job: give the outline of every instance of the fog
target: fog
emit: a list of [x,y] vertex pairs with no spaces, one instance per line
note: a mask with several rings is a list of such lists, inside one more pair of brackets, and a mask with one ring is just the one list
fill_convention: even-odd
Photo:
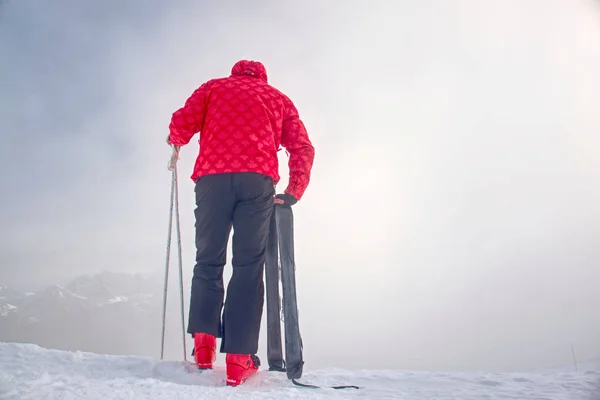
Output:
[[[103,1],[78,3],[59,0],[47,4],[22,0],[0,4],[0,133],[1,137],[0,284],[32,288],[103,270],[160,275],[164,272],[171,175],[166,167],[170,152],[165,140],[171,115],[203,81],[228,75],[236,60],[253,59],[265,63],[271,83],[294,100],[316,149],[312,179],[303,199],[295,206],[298,301],[307,368],[327,367],[515,371],[572,363],[571,345],[580,360],[600,358],[600,111],[600,12],[594,2],[569,0],[451,1],[444,0],[390,1],[216,2]],[[179,168],[186,311],[194,256],[193,183],[189,178],[198,151],[197,136],[182,150]],[[282,180],[277,190],[282,191],[287,183],[287,158],[280,154]],[[168,325],[171,332],[180,329],[176,307]],[[171,280],[176,281],[176,256],[173,252]],[[260,357],[267,353],[262,329]]]

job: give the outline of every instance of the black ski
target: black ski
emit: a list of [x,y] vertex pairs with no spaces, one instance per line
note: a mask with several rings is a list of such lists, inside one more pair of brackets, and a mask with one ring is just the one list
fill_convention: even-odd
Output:
[[302,341],[299,328],[295,275],[294,243],[293,224],[293,213],[291,207],[277,205],[275,208],[277,231],[277,238],[279,250],[281,267],[281,278],[283,297],[283,306],[285,337],[285,351],[286,371],[288,379],[299,379],[302,375],[303,370]]
[[276,218],[276,214],[274,209],[271,220],[269,232],[268,243],[266,251],[265,272],[267,312],[267,358],[270,371],[285,371],[285,366],[283,358],[282,349],[280,311],[279,278],[278,248]]

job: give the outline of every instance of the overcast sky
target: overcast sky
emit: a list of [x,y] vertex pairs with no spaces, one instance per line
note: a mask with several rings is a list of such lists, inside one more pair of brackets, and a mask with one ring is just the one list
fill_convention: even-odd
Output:
[[[14,0],[0,5],[0,169],[0,283],[30,286],[65,281],[77,275],[104,270],[163,274],[171,174],[165,169],[170,150],[164,142],[171,114],[207,79],[226,76],[239,58],[263,61],[271,83],[292,97],[317,149],[312,181],[302,201],[295,206],[299,304],[307,367],[458,369],[512,370],[571,363],[571,343],[581,359],[600,356],[600,69],[600,14],[589,0],[486,0],[352,1],[344,0],[277,2],[110,0],[91,2]],[[185,277],[190,280],[194,261],[193,182],[189,179],[198,148],[197,137],[181,152],[180,181]],[[286,158],[282,155],[282,191],[287,181]]]

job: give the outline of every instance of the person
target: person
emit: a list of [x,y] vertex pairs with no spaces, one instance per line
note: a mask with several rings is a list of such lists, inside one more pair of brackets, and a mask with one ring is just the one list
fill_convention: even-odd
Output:
[[[198,132],[200,148],[191,177],[195,184],[195,227],[196,261],[192,280],[188,327],[187,332],[194,337],[194,359],[199,369],[211,369],[216,359],[216,339],[221,338],[220,353],[226,353],[227,385],[237,386],[257,371],[261,360],[256,356],[264,301],[264,265],[270,220],[275,204],[290,207],[301,200],[310,180],[315,151],[294,103],[283,93],[269,84],[265,67],[260,61],[240,60],[232,67],[230,76],[209,80],[196,89],[181,108],[172,114],[167,142],[178,151]],[[280,180],[278,154],[282,146],[289,155],[289,182],[283,193],[276,194],[275,187]],[[226,263],[226,249],[232,227],[232,275],[227,287],[226,298],[223,283],[223,270]]]

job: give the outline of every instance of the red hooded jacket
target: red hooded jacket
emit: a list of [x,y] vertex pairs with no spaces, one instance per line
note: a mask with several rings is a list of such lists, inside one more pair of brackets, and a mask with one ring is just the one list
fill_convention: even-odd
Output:
[[259,62],[243,60],[238,62],[233,66],[230,77],[213,79],[203,84],[188,98],[183,107],[173,113],[170,125],[170,140],[173,145],[180,146],[187,144],[196,133],[200,132],[200,149],[191,178],[195,181],[202,175],[233,172],[255,172],[267,175],[273,178],[275,185],[280,181],[277,153],[281,145],[289,152],[289,183],[284,192],[289,194],[300,200],[309,183],[314,157],[314,150],[305,128],[292,101],[285,95],[268,84],[265,67]]

